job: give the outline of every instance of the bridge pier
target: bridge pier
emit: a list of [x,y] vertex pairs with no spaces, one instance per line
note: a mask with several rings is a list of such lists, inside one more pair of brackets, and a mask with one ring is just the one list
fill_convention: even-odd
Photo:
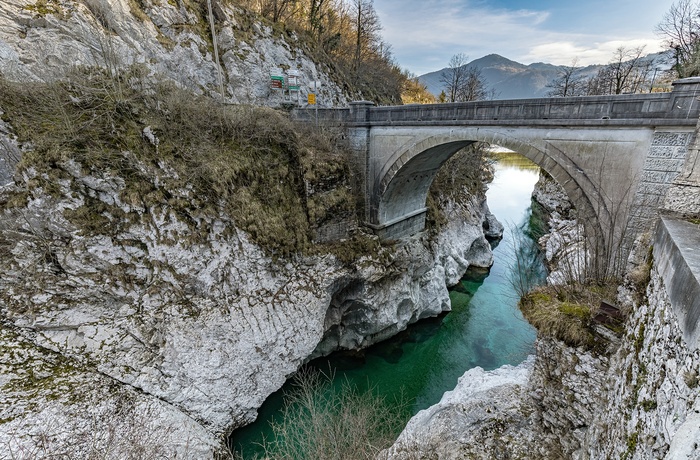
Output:
[[354,101],[350,103],[349,116],[347,122],[347,127],[348,143],[353,155],[352,161],[353,167],[358,177],[355,184],[357,191],[364,198],[360,212],[364,217],[364,222],[369,222],[370,197],[367,189],[369,161],[370,124],[369,112],[374,103],[370,101]]

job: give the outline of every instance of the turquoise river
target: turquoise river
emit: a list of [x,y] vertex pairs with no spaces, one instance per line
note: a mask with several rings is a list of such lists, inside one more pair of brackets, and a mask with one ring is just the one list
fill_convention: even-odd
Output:
[[[526,257],[529,274],[535,272],[535,278],[540,281],[545,277],[545,270],[535,252],[531,235],[531,194],[540,169],[519,154],[495,154],[495,176],[487,191],[487,198],[490,210],[505,227],[504,237],[493,247],[494,263],[488,273],[469,271],[459,284],[450,289],[452,311],[439,317],[421,321],[394,338],[369,348],[360,354],[338,353],[311,363],[326,372],[330,369],[339,392],[344,381],[362,388],[372,387],[377,392],[390,398],[401,397],[408,402],[413,413],[437,403],[444,392],[452,389],[465,371],[477,366],[490,370],[506,364],[517,365],[532,352],[536,332],[523,318],[518,308],[518,279],[522,278],[522,261]],[[284,388],[269,398],[261,408],[257,422],[233,432],[231,440],[234,448],[244,459],[253,458],[262,437],[269,434],[269,421],[278,415],[283,402]]]

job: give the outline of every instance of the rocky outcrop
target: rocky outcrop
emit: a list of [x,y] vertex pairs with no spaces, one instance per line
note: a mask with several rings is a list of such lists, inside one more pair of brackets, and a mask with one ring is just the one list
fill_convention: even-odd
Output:
[[445,393],[439,403],[419,412],[412,418],[393,446],[379,454],[378,459],[480,459],[509,458],[520,459],[533,458],[526,445],[524,437],[534,442],[531,428],[533,408],[527,404],[526,391],[534,360],[532,356],[517,367],[507,365],[492,371],[485,371],[479,367],[468,370],[459,380],[454,390]]
[[474,197],[470,203],[449,203],[444,210],[449,222],[432,242],[425,236],[401,241],[384,265],[370,259],[360,261],[358,271],[339,276],[324,319],[324,335],[312,357],[320,356],[339,349],[359,349],[394,335],[415,321],[450,310],[449,294],[446,287],[457,284],[469,266],[490,267],[493,262],[491,250],[482,230],[482,223],[487,218],[480,213],[489,210]]
[[56,352],[39,346],[14,331],[6,323],[0,327],[0,414],[0,434],[1,458],[25,459],[48,458],[94,458],[97,451],[102,458],[133,458],[137,452],[145,452],[149,457],[172,458],[206,458],[215,455],[225,455],[225,451],[215,437],[198,422],[188,417],[168,403],[145,394],[130,386],[117,384],[113,379]]
[[41,80],[46,81],[65,76],[73,67],[88,66],[102,67],[113,73],[132,65],[145,66],[151,73],[164,76],[191,90],[221,98],[219,80],[221,76],[224,90],[223,99],[229,102],[276,106],[289,100],[282,91],[270,88],[270,74],[277,69],[291,69],[299,73],[301,80],[300,100],[305,101],[313,81],[319,82],[317,102],[322,106],[347,105],[347,95],[329,76],[329,70],[312,61],[295,35],[282,32],[262,23],[229,3],[214,0],[215,26],[221,68],[216,63],[205,2],[180,1],[74,0],[7,0],[0,10],[0,71],[5,77],[19,81]]
[[539,179],[533,192],[533,198],[545,211],[547,230],[538,242],[543,251],[549,271],[547,278],[547,284],[565,284],[574,280],[579,280],[583,275],[587,253],[585,241],[585,230],[583,224],[576,220],[576,212],[562,187],[550,176],[545,172],[541,170]]
[[[17,164],[21,158],[21,153],[17,142],[12,135],[11,131],[7,124],[0,119],[0,187],[8,185],[13,182],[13,177]],[[2,115],[2,111],[0,111],[0,118]]]
[[[339,348],[361,348],[404,329],[408,323],[450,308],[446,285],[456,282],[469,265],[490,266],[491,252],[483,234],[480,200],[447,208],[450,223],[434,241],[420,236],[401,241],[349,266],[328,255],[273,260],[236,228],[232,218],[223,214],[216,217],[195,210],[185,219],[165,203],[140,210],[121,200],[125,181],[107,172],[86,175],[77,163],[63,165],[73,178],[59,180],[52,192],[27,186],[36,173],[28,169],[18,182],[4,187],[2,196],[25,197],[25,201],[3,202],[5,210],[0,218],[0,297],[3,337],[17,337],[29,346],[61,359],[63,386],[46,394],[20,386],[27,372],[38,376],[39,387],[57,381],[45,372],[26,370],[15,361],[2,375],[0,444],[20,453],[38,448],[29,426],[43,427],[57,449],[69,449],[75,429],[64,429],[63,417],[94,432],[98,443],[118,442],[99,433],[111,425],[90,425],[95,410],[114,423],[119,442],[132,434],[123,422],[122,414],[149,414],[149,432],[183,457],[204,458],[221,450],[226,433],[253,420],[261,403],[310,357]],[[92,234],[76,227],[67,217],[86,202],[110,204],[103,221],[114,227],[109,234]],[[121,221],[117,211],[141,215],[137,220]],[[51,425],[43,408],[62,415]],[[130,412],[117,412],[124,399],[132,401]],[[188,437],[172,427],[192,428]],[[37,362],[52,360],[39,353]],[[178,191],[185,201],[191,191]]]

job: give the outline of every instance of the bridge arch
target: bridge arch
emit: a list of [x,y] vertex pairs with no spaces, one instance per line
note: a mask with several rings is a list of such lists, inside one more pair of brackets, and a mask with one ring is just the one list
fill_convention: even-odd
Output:
[[592,235],[605,235],[604,229],[611,225],[613,218],[597,183],[580,169],[569,153],[560,150],[552,154],[553,146],[533,143],[524,132],[519,136],[517,130],[500,130],[463,127],[459,128],[451,127],[437,132],[433,128],[428,136],[418,139],[414,138],[400,146],[390,154],[386,155],[382,164],[378,164],[371,196],[369,222],[377,229],[401,225],[399,229],[393,229],[392,234],[411,233],[413,227],[424,225],[424,214],[428,190],[440,167],[453,155],[463,148],[475,142],[494,144],[516,151],[532,161],[550,175],[561,185],[576,208],[580,218],[585,223],[587,232]]

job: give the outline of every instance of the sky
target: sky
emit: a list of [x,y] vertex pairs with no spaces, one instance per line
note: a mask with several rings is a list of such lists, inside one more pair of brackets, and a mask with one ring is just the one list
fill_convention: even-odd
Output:
[[543,62],[559,65],[571,65],[574,58],[578,60],[578,65],[605,64],[612,59],[614,51],[622,46],[629,48],[645,46],[644,54],[663,50],[661,39],[654,30],[675,1],[669,0],[468,0],[373,0],[382,25],[382,35],[386,43],[390,44],[394,56],[400,67],[419,75],[445,68],[453,55],[463,53],[473,60],[491,54],[496,54],[524,64]]

